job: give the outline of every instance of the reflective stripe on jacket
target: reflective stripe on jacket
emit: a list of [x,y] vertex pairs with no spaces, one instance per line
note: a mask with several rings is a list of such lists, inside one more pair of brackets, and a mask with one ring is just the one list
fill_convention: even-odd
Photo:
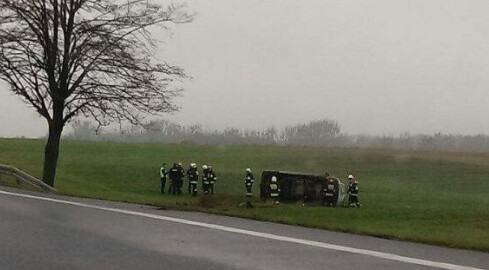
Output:
[[273,197],[278,197],[279,195],[279,191],[280,191],[277,184],[275,183],[271,183],[270,186],[270,196]]

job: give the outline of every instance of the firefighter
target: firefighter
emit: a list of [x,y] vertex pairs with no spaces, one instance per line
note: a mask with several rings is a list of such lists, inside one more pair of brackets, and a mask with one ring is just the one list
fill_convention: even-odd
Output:
[[170,169],[169,176],[171,183],[172,188],[171,193],[173,195],[177,194],[181,194],[180,183],[181,182],[184,175],[183,175],[181,167],[178,163],[174,163],[173,167]]
[[[170,194],[172,194],[173,190],[173,183],[171,177],[167,177],[168,183],[169,185],[167,193]],[[170,173],[166,174],[169,175],[169,174]]]
[[196,165],[195,163],[191,163],[189,164],[189,168],[186,172],[186,175],[189,181],[188,182],[188,194],[192,194],[191,181],[191,175],[190,175],[192,170],[194,169],[194,164]]
[[168,189],[167,193],[169,194],[173,194],[173,185],[172,176],[171,178],[170,173],[172,168],[171,167],[169,172],[167,172],[167,179],[169,186],[168,184]]
[[348,192],[349,196],[348,203],[350,207],[359,207],[361,206],[358,199],[358,195],[359,191],[358,182],[355,177],[351,174],[348,177],[349,181],[349,185]]
[[279,204],[279,200],[278,200],[280,192],[279,186],[278,185],[276,176],[272,176],[270,186],[270,196],[272,200],[273,203],[277,205]]
[[166,169],[166,163],[163,163],[160,169],[160,173],[161,187],[161,194],[164,194],[165,192],[165,187],[167,180],[168,177]]
[[335,189],[335,185],[334,178],[330,176],[328,172],[325,173],[326,177],[326,182],[322,189],[323,197],[323,206],[327,206],[328,207],[332,206],[336,206],[335,197],[336,190]]
[[178,176],[178,164],[176,163],[174,163],[170,170],[168,174],[170,182],[170,185],[169,194],[173,194],[172,195],[176,194],[176,180]]
[[185,171],[182,165],[183,164],[179,162],[178,165],[179,174],[178,183],[178,187],[177,192],[179,196],[182,192],[183,186],[183,179],[185,176]]
[[211,195],[214,195],[214,190],[215,182],[217,181],[217,177],[214,171],[213,170],[212,166],[209,165],[208,168],[208,175],[209,187]]
[[209,171],[208,166],[204,164],[202,167],[202,188],[205,195],[207,195],[209,192],[209,182],[208,177]]
[[250,168],[247,168],[246,170],[245,183],[246,193],[246,197],[251,198],[252,196],[252,186],[254,182],[254,177]]
[[191,162],[190,167],[187,171],[187,176],[189,180],[189,193],[191,193],[193,197],[197,196],[197,191],[198,175],[197,164]]

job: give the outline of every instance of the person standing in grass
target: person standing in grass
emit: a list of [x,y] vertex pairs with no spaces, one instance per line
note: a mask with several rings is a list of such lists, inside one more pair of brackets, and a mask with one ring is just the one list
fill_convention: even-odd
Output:
[[170,169],[169,176],[171,183],[172,187],[171,194],[175,195],[176,194],[180,194],[181,192],[180,186],[180,182],[182,179],[184,175],[183,174],[181,168],[178,163],[175,162],[172,168]]
[[349,185],[348,192],[349,196],[348,203],[350,207],[360,207],[360,205],[358,197],[359,189],[358,182],[355,177],[351,174],[348,177],[349,181]]
[[321,191],[324,197],[323,198],[323,206],[332,207],[336,206],[335,195],[336,195],[335,184],[335,178],[330,176],[328,172],[325,173],[326,179],[326,181]]
[[202,188],[205,195],[207,195],[209,192],[209,182],[208,178],[209,172],[208,166],[204,164],[202,167]]
[[191,196],[197,196],[197,192],[198,174],[197,165],[196,163],[192,163],[191,162],[190,167],[187,172],[187,177],[189,180],[189,193],[193,195]]
[[252,193],[252,186],[254,182],[254,177],[250,168],[247,168],[246,170],[245,183],[246,193],[246,197],[251,198],[253,194]]
[[168,189],[167,193],[169,194],[173,194],[173,190],[174,188],[173,189],[174,182],[173,184],[172,178],[170,174],[172,168],[170,168],[170,170],[167,174],[168,185]]
[[166,169],[166,163],[163,163],[160,169],[160,173],[161,187],[161,194],[164,194],[165,192],[165,187],[167,180],[168,177]]
[[214,195],[214,190],[216,180],[217,182],[217,177],[214,171],[213,170],[212,166],[209,165],[208,168],[208,175],[209,187],[211,195]]
[[188,194],[191,194],[192,190],[191,192],[191,180],[192,176],[191,174],[193,170],[193,164],[195,163],[191,163],[190,162],[189,167],[186,172],[186,175],[189,181],[188,184]]
[[253,206],[251,202],[252,195],[252,186],[254,182],[254,177],[250,168],[247,168],[246,170],[245,181],[246,195],[247,201],[240,204],[239,203],[239,207],[247,205],[245,206],[251,209]]
[[182,192],[183,186],[183,179],[185,176],[185,171],[182,165],[183,164],[179,162],[178,165],[178,187],[177,192],[179,196]]
[[272,176],[270,186],[269,184],[270,190],[270,197],[272,198],[272,202],[277,205],[279,204],[279,202],[280,188],[279,188],[276,176]]

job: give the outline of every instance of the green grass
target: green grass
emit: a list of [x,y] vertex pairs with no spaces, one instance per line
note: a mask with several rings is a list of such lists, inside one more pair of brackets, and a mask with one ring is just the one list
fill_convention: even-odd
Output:
[[13,177],[8,175],[4,175],[0,174],[0,186],[12,187],[19,188],[23,188],[17,180]]
[[[381,150],[335,149],[296,147],[260,147],[250,146],[210,147],[181,145],[100,143],[64,141],[61,148],[56,187],[61,194],[154,205],[172,209],[201,211],[327,229],[464,248],[489,251],[489,153],[400,152]],[[343,179],[351,171],[357,176],[362,191],[360,199],[364,207],[359,209],[339,208],[334,209],[290,204],[282,204],[276,207],[256,200],[254,208],[240,208],[236,205],[244,200],[244,169],[252,167],[258,179],[262,170],[271,169],[315,173],[319,174],[326,170]],[[159,167],[163,161],[171,164],[174,160],[184,163],[212,164],[218,174],[217,196],[210,198],[193,198],[187,195],[179,197],[159,195]],[[40,140],[0,139],[0,163],[12,165],[39,177],[42,171],[42,157],[44,142]],[[258,183],[254,187],[255,197],[258,197]]]

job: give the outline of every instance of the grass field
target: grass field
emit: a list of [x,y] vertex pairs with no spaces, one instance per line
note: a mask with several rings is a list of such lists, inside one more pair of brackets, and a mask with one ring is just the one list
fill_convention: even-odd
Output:
[[[78,142],[63,141],[61,149],[56,185],[57,190],[62,194],[154,205],[169,209],[194,210],[292,224],[456,247],[489,251],[489,153],[398,152],[382,150],[334,149],[298,147],[257,147],[253,146],[209,147],[182,145],[139,144]],[[344,180],[351,170],[360,181],[362,209],[327,208],[286,204],[276,206],[260,203],[258,199],[258,182],[254,187],[256,208],[237,208],[238,203],[244,201],[244,170],[248,167],[253,168],[255,177],[259,178],[262,170],[269,169],[284,170],[319,174],[327,170]],[[159,194],[159,167],[163,161],[171,164],[174,160],[184,163],[212,164],[218,174],[217,195],[211,198],[193,198],[187,195],[177,197]],[[43,140],[0,139],[0,163],[15,166],[37,177],[41,176],[43,145]]]

